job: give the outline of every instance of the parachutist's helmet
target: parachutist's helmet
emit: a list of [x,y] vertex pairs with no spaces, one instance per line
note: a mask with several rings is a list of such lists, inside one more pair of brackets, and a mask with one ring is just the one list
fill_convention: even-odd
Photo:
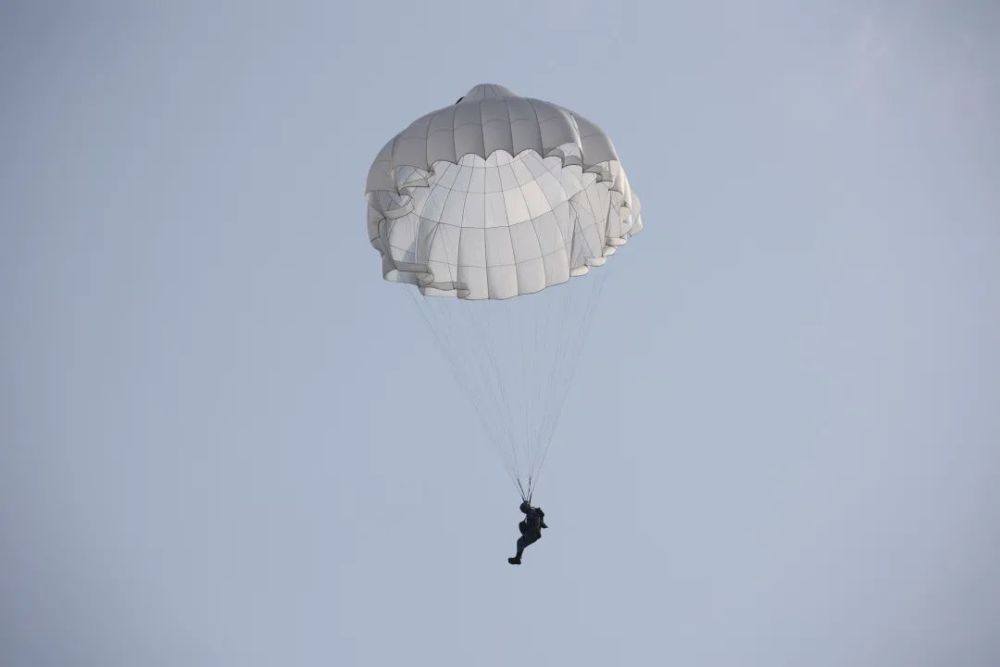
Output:
[[523,501],[520,506],[520,511],[524,513],[527,513],[531,508],[530,504],[526,501]]

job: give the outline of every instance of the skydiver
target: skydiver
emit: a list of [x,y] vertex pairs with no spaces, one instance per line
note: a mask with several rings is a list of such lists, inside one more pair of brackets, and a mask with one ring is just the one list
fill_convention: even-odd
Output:
[[525,500],[520,506],[520,511],[526,515],[526,518],[519,523],[519,528],[521,535],[516,544],[517,551],[515,556],[507,559],[510,564],[517,565],[521,564],[521,559],[524,549],[538,540],[542,537],[541,531],[548,527],[544,520],[544,513],[542,509],[533,507]]

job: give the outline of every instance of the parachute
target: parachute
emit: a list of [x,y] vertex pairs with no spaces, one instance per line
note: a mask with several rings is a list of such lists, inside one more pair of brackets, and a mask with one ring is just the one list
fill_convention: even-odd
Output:
[[604,281],[588,275],[642,228],[639,200],[630,185],[611,141],[595,124],[555,104],[518,96],[501,86],[481,83],[452,105],[421,117],[385,145],[372,163],[366,187],[369,239],[381,256],[384,279],[412,285],[411,298],[433,333],[439,347],[524,500],[530,500],[549,449],[564,401],[574,381],[576,365]]

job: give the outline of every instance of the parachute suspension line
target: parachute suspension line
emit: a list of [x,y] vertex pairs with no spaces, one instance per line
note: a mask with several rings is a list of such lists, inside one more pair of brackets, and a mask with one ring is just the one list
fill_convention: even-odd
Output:
[[[514,419],[517,408],[516,403],[518,396],[509,397],[504,386],[504,377],[502,365],[495,360],[494,349],[499,349],[501,341],[494,339],[498,329],[511,332],[510,321],[509,303],[503,300],[495,302],[487,302],[482,306],[492,309],[489,315],[494,315],[496,319],[503,319],[503,327],[487,326],[487,337],[484,341],[488,354],[493,361],[494,377],[500,388],[504,398],[503,404],[504,413],[510,417],[504,420],[506,429],[507,444],[514,459],[514,464],[517,471],[521,470],[521,460],[526,458],[527,453],[519,445],[520,438],[515,427]],[[519,476],[518,482],[520,487],[522,482]],[[508,369],[511,363],[508,359]],[[520,386],[515,381],[514,386]]]
[[516,481],[522,500],[530,504],[530,493],[527,493],[522,485],[521,480],[517,479]]
[[[562,352],[564,345],[564,338],[574,333],[571,326],[565,326],[571,321],[566,316],[566,310],[573,294],[569,291],[577,285],[560,285],[556,290],[552,290],[551,298],[556,302],[543,309],[539,316],[533,320],[533,328],[535,344],[546,348],[553,361],[547,371],[536,385],[539,418],[535,421],[532,439],[532,450],[534,454],[528,472],[529,496],[533,495],[534,488],[541,450],[545,443],[545,422],[553,416],[555,402],[560,389],[556,381],[559,368],[564,362]],[[543,332],[548,332],[548,336],[543,337]]]
[[[559,398],[559,404],[556,408],[556,415],[562,410],[576,374],[578,366],[576,362],[582,354],[594,315],[601,300],[607,278],[607,272],[601,272],[595,277],[586,301],[580,328],[583,333],[572,342],[572,349],[570,353],[572,361],[564,367],[565,380],[563,385],[566,389]],[[547,424],[546,443],[543,449],[536,478],[544,465],[557,423],[553,418]]]
[[[532,421],[530,413],[533,406],[537,406],[537,402],[533,403],[528,395],[522,395],[520,409],[523,419],[522,428],[523,432],[520,436],[523,449],[530,466],[531,458],[531,452],[534,451],[530,437],[530,426]],[[528,380],[528,360],[530,350],[526,347],[532,343],[528,335],[518,336],[519,348],[520,352],[514,361],[517,365],[519,370],[519,377],[518,386],[526,389],[530,384]],[[506,308],[507,326],[507,331],[513,331],[512,319],[510,307],[523,306],[528,304],[512,304]],[[530,476],[528,482],[528,491],[530,495]]]
[[[575,362],[581,355],[594,316],[603,293],[607,276],[606,272],[598,272],[597,276],[587,276],[593,281],[583,304],[583,316],[578,321],[578,336],[568,335],[563,343],[563,349],[570,362],[557,364],[557,373],[561,372],[564,380],[556,385],[562,388],[556,404],[547,414],[547,419],[540,439],[541,453],[529,477],[529,498],[532,494],[545,463],[550,448],[558,418],[563,408],[578,367]],[[568,304],[565,310],[569,310]]]
[[[478,319],[474,318],[473,321],[478,328],[480,334],[479,339],[493,372],[491,376],[496,386],[500,401],[503,406],[503,412],[508,415],[512,413],[511,406],[503,381],[503,377],[500,365],[497,361],[494,352],[494,343],[492,339],[493,332]],[[514,470],[519,472],[520,468],[516,437],[510,419],[501,419],[505,437],[510,447],[513,459]],[[492,307],[496,305],[488,302],[484,304],[472,304],[476,307]],[[503,307],[503,303],[499,307]]]
[[[488,377],[481,367],[478,373],[473,370],[476,366],[483,366],[472,356],[464,362],[457,354],[462,348],[452,334],[458,330],[455,320],[451,315],[449,307],[467,305],[448,303],[449,299],[444,297],[426,297],[415,289],[406,289],[413,304],[430,330],[441,355],[446,359],[459,386],[465,390],[469,399],[473,404],[478,418],[487,434],[495,432],[496,424],[491,424],[490,413],[485,407],[490,399],[488,395],[489,387],[475,381],[476,377]],[[516,486],[520,486],[516,465],[501,454],[500,458],[507,475]]]
[[484,430],[523,500],[532,499],[553,440],[559,417],[565,405],[590,324],[603,288],[606,272],[598,271],[593,275],[573,279],[540,292],[505,300],[462,300],[451,297],[426,296],[411,288],[405,289],[431,332],[442,356],[446,359],[459,386],[471,403]]
[[[568,364],[573,340],[572,332],[567,332],[565,336],[560,338],[557,343],[558,347],[556,351],[557,361],[553,366],[548,378],[549,394],[549,407],[543,419],[539,425],[539,455],[532,470],[533,478],[537,476],[543,461],[542,455],[548,448],[554,434],[549,425],[557,419],[562,407],[562,395],[569,390],[568,386],[563,382],[564,372]],[[561,318],[570,319],[571,300],[567,299],[562,302]],[[578,331],[577,339],[583,335]]]
[[[510,452],[510,458],[507,463],[512,469],[512,476],[520,486],[520,481],[519,477],[520,463],[511,421],[504,416],[511,413],[510,402],[504,384],[500,366],[494,354],[494,345],[491,328],[483,323],[478,317],[473,317],[471,321],[476,330],[479,350],[485,353],[485,359],[488,363],[488,371],[482,375],[486,380],[488,384],[495,392],[492,396],[495,403],[499,403],[503,408],[500,414],[499,425],[502,438]],[[489,308],[494,304],[488,303],[458,304],[448,304],[452,306],[480,308]],[[487,403],[480,408],[486,412]]]
[[[536,425],[535,442],[535,453],[529,473],[529,495],[533,494],[541,451],[545,444],[545,423],[553,417],[557,396],[561,389],[557,382],[560,367],[564,364],[564,337],[572,333],[565,331],[566,327],[561,328],[539,320],[539,328],[545,327],[545,330],[553,332],[550,342],[554,361],[539,384],[542,411]],[[566,285],[560,287],[565,291],[552,295],[559,298],[558,303],[554,303],[544,314],[544,319],[567,322],[566,310],[570,295],[569,290],[576,285]]]
[[[525,437],[531,452],[537,452],[540,433],[538,427],[546,411],[546,394],[543,382],[536,382],[532,405],[540,417],[533,422],[533,428],[529,430],[529,425],[526,420],[526,433]],[[525,336],[526,344],[537,350],[543,348],[544,341],[541,335],[543,328],[543,320],[551,312],[551,308],[544,308],[540,317],[532,318],[531,337]],[[528,495],[530,504],[533,493],[533,476],[529,468],[528,481]],[[530,468],[535,467],[533,459]],[[527,359],[527,353],[524,358]]]

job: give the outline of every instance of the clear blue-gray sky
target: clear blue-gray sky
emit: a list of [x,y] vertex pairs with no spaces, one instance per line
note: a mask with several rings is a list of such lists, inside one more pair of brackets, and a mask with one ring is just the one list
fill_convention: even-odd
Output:
[[[578,2],[2,2],[0,13],[0,664],[11,667],[412,665],[993,666],[1000,662],[1000,178],[1000,12],[993,2]],[[384,283],[364,226],[363,179],[378,148],[416,116],[450,103],[479,82],[494,82],[584,113],[612,135],[644,207],[645,231],[609,263],[605,297],[553,447],[541,496],[553,527],[518,570],[505,564],[515,533],[517,497],[400,286]]]

